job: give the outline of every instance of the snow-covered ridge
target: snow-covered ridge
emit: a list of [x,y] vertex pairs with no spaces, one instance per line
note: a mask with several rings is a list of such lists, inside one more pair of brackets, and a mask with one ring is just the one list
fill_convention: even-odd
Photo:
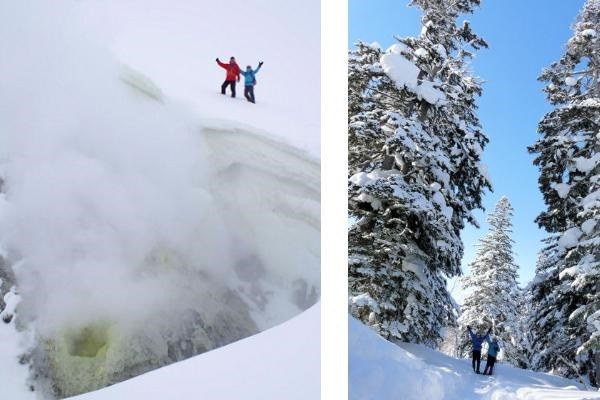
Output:
[[[320,2],[316,0],[300,2],[261,0],[232,0],[207,4],[193,0],[180,0],[176,3],[164,0],[85,0],[77,3],[76,10],[87,27],[105,36],[112,52],[118,60],[143,72],[159,85],[164,92],[193,108],[195,114],[205,119],[227,120],[252,126],[266,132],[284,142],[307,151],[318,158],[320,149]],[[242,68],[249,64],[256,69],[258,61],[264,61],[264,65],[256,76],[256,105],[248,104],[243,96],[243,81],[237,85],[237,99],[220,95],[220,87],[226,72],[215,63],[216,56],[225,61],[234,55]]]

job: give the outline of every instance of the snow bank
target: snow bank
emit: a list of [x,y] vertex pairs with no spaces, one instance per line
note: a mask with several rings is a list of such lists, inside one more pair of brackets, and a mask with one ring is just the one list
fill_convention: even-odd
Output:
[[547,374],[518,369],[502,363],[495,364],[495,375],[491,377],[473,374],[470,360],[462,359],[455,359],[421,345],[407,344],[395,345],[385,340],[349,315],[349,398],[353,400],[422,400],[543,400],[561,399],[565,400],[600,399],[600,393],[579,390],[576,382]]
[[429,369],[425,363],[409,353],[385,340],[353,317],[349,316],[349,335],[348,339],[349,353],[349,399],[357,400],[378,399],[376,400],[395,399],[415,400],[425,399],[432,400],[445,399],[446,387],[452,382],[445,382],[442,376],[433,369]]
[[274,328],[224,347],[179,363],[153,371],[125,382],[94,392],[71,398],[79,400],[128,400],[132,399],[157,400],[171,399],[184,400],[209,399],[240,399],[255,400],[276,399],[297,400],[318,399],[320,395],[320,302],[302,314]]

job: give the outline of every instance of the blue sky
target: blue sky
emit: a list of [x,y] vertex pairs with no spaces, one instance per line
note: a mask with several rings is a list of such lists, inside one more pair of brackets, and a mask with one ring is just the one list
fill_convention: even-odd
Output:
[[[585,0],[483,0],[482,5],[474,14],[465,16],[471,23],[474,30],[488,42],[490,48],[479,50],[472,66],[475,74],[485,80],[483,96],[478,100],[479,116],[490,142],[485,150],[483,160],[488,166],[494,192],[486,195],[484,204],[488,212],[493,210],[495,204],[502,195],[506,195],[515,209],[513,235],[522,285],[526,284],[534,275],[536,257],[545,233],[538,228],[534,220],[544,206],[537,182],[538,170],[532,163],[533,157],[527,153],[526,147],[537,140],[537,124],[543,115],[551,109],[541,90],[544,85],[536,80],[542,69],[560,57],[571,34],[570,28]],[[417,9],[407,6],[409,0],[349,0],[349,49],[359,39],[366,42],[377,42],[385,48],[394,43],[394,36],[417,36],[420,31],[420,14]],[[468,273],[467,264],[474,259],[476,242],[487,230],[484,213],[477,212],[482,229],[468,228],[461,233],[465,244],[464,271]],[[460,301],[464,295],[451,283],[455,297]]]

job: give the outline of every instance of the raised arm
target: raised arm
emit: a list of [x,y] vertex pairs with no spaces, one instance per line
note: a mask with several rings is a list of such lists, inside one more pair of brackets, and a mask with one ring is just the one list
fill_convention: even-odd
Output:
[[468,333],[472,341],[473,339],[474,341],[474,336],[475,336],[473,332],[472,331],[470,326],[467,326]]
[[258,63],[258,67],[254,70],[254,74],[258,73],[264,63],[263,61],[262,61]]
[[216,62],[217,62],[219,66],[225,69],[227,69],[229,65],[221,62],[218,57],[217,59],[216,57]]
[[486,333],[485,338],[484,336],[484,340],[487,340],[485,341],[489,340],[489,336],[492,330],[491,326]]

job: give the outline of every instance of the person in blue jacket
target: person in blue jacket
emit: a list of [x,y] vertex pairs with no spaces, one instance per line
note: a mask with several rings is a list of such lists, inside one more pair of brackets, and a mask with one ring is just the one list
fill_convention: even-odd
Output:
[[489,339],[489,335],[491,331],[491,327],[484,336],[476,334],[472,331],[471,326],[467,326],[468,331],[472,344],[473,349],[472,350],[472,367],[474,371],[478,374],[480,374],[481,351],[483,342]]
[[245,98],[250,102],[255,103],[254,88],[255,83],[256,85],[256,80],[255,76],[259,71],[263,64],[262,60],[256,69],[252,71],[252,67],[249,65],[247,66],[245,71],[239,71],[244,77],[244,86],[245,84],[244,94]]
[[500,350],[499,344],[495,338],[487,339],[488,345],[487,358],[486,365],[484,369],[483,375],[492,375],[494,365],[496,361],[497,355]]

